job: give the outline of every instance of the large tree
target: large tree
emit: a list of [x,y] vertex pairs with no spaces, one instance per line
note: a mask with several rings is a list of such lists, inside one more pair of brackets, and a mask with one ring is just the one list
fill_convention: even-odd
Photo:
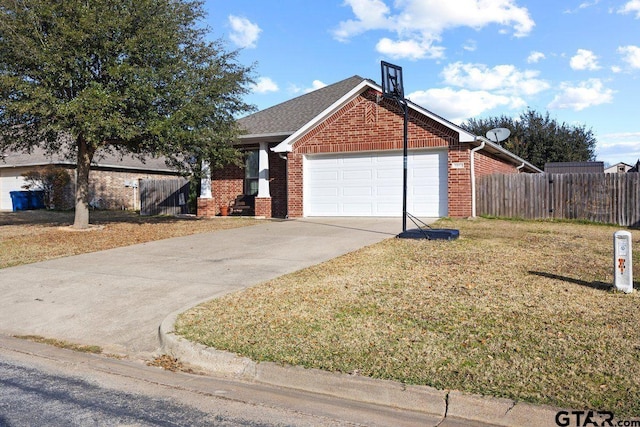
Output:
[[207,29],[201,24],[204,13],[200,0],[0,0],[0,150],[30,150],[39,145],[50,152],[61,152],[77,160],[77,183],[74,228],[86,228],[89,223],[89,169],[94,156],[104,153],[132,153],[142,159],[151,155],[165,156],[173,166],[188,168],[194,159],[208,160],[214,166],[232,161],[236,153],[228,143],[239,134],[234,116],[253,109],[241,100],[251,81],[252,68],[241,66],[237,60],[237,52],[225,50],[221,40],[207,41]]
[[491,129],[501,127],[509,129],[511,133],[510,137],[501,143],[505,148],[540,168],[544,168],[545,163],[552,162],[587,161],[595,160],[595,153],[596,139],[591,129],[587,129],[585,125],[569,125],[565,123],[559,123],[550,117],[548,112],[544,115],[533,110],[528,109],[515,119],[504,115],[482,119],[470,119],[461,125],[466,130],[475,134],[484,136]]

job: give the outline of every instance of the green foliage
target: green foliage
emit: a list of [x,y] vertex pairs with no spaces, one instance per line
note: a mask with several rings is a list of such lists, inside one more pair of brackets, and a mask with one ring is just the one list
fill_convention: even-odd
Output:
[[49,209],[61,209],[66,206],[65,199],[65,190],[71,181],[69,174],[66,169],[52,165],[34,169],[23,174],[27,183],[22,187],[28,190],[35,189],[41,189],[44,193],[44,198]]
[[78,160],[78,187],[77,202],[86,205],[88,182],[88,166],[96,152],[133,153],[141,158],[151,155],[165,155],[172,165],[188,170],[197,160],[206,159],[215,167],[236,160],[237,154],[229,143],[240,133],[234,117],[253,109],[241,100],[251,81],[252,68],[237,64],[237,52],[226,52],[220,40],[210,42],[200,22],[204,15],[200,0],[21,0],[0,0],[0,152],[7,149],[27,151],[40,145],[51,151],[61,151]]
[[569,125],[565,123],[559,123],[550,117],[548,112],[543,115],[529,108],[516,119],[504,115],[483,119],[470,119],[461,125],[464,129],[477,135],[484,136],[490,129],[501,127],[508,128],[511,132],[510,138],[501,143],[505,148],[542,169],[547,162],[589,161],[595,159],[595,153],[596,139],[591,129],[587,129],[585,125]]

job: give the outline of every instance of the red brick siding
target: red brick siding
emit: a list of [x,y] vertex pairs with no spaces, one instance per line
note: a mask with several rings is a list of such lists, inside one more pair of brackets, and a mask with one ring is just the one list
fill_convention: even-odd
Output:
[[[212,216],[218,214],[220,205],[228,205],[235,200],[237,196],[243,194],[244,188],[244,168],[233,165],[228,165],[223,168],[212,170],[212,197],[211,201],[207,203],[206,208],[203,204],[203,208],[208,214],[202,215],[198,210],[198,216]],[[213,215],[211,213],[213,209]]]
[[216,216],[219,212],[219,205],[217,204],[215,199],[211,198],[205,199],[207,198],[197,198],[197,216],[202,217],[212,217]]
[[[450,146],[448,154],[448,216],[453,217],[466,217],[471,215],[472,208],[471,203],[471,183],[470,160],[470,152],[468,144],[455,144]],[[453,168],[453,163],[462,164],[462,168]]]
[[255,197],[255,215],[268,218],[272,217],[272,198],[261,198]]
[[290,152],[288,156],[287,164],[288,168],[288,213],[289,217],[299,217],[303,216],[303,155],[298,153]]
[[518,173],[517,166],[519,166],[512,163],[507,163],[488,154],[481,150],[481,151],[475,153],[475,165],[476,177],[498,173],[503,174]]

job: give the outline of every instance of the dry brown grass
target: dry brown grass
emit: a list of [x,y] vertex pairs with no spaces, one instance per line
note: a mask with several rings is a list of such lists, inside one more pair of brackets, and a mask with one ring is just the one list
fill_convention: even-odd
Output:
[[39,210],[36,211],[0,212],[0,269],[12,266],[56,258],[175,237],[257,224],[257,220],[241,218],[227,218],[201,219],[189,217],[142,217],[133,212],[121,211],[99,211],[91,212],[91,223],[99,227],[89,231],[76,232],[68,230],[73,221],[73,212],[59,212]]
[[[438,226],[461,229],[461,239],[452,242],[391,239],[364,249],[194,308],[180,317],[176,329],[191,340],[251,357],[256,360],[277,362],[452,389],[574,408],[614,411],[619,416],[640,415],[640,293],[626,295],[611,291],[613,227],[565,223],[482,220],[472,221],[442,221]],[[640,233],[633,230],[638,255]],[[634,256],[637,277],[640,259]]]

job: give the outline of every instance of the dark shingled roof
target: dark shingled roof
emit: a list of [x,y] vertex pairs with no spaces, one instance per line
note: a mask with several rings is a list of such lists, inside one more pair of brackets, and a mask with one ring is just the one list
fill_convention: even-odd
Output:
[[270,134],[292,134],[301,128],[358,85],[366,79],[356,75],[349,78],[282,103],[239,119],[238,123],[247,132],[247,136]]
[[[130,155],[121,157],[118,155],[96,153],[92,166],[108,168],[128,169],[172,173],[178,172],[176,170],[167,166],[164,158],[157,158],[150,156],[144,162]],[[10,167],[35,166],[39,166],[51,164],[72,165],[76,164],[75,159],[68,159],[59,153],[48,153],[43,149],[39,147],[35,147],[31,153],[12,151],[8,151],[3,154],[0,152],[0,168]]]

